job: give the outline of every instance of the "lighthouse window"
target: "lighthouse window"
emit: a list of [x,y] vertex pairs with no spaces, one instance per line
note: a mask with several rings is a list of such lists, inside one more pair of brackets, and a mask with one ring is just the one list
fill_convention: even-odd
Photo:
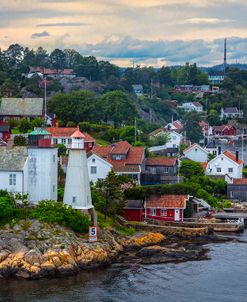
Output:
[[16,185],[16,174],[9,174],[9,185]]
[[76,197],[74,195],[72,198],[72,203],[76,203]]
[[93,166],[91,166],[91,174],[96,174],[97,172],[97,167]]

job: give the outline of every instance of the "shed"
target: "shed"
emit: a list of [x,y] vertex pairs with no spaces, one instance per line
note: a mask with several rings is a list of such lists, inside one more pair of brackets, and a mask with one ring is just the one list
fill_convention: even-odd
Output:
[[126,204],[123,210],[123,216],[126,220],[133,221],[143,221],[144,219],[144,207],[143,200],[128,200],[127,199]]

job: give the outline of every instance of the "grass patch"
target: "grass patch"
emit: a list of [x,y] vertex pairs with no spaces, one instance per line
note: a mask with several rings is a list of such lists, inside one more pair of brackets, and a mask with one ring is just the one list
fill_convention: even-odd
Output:
[[135,234],[136,232],[136,230],[135,229],[131,227],[121,226],[117,226],[116,229],[116,231],[123,235],[127,236],[131,236]]

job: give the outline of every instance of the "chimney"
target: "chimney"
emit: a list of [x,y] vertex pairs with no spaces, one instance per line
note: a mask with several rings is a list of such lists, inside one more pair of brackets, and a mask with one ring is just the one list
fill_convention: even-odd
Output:
[[218,146],[218,155],[222,154],[221,153],[221,148],[222,147]]
[[239,153],[240,152],[236,151],[236,160],[238,163],[239,159]]

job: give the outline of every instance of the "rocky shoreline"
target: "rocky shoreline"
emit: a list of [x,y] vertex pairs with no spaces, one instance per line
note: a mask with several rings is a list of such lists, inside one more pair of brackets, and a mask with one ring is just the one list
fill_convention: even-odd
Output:
[[47,277],[51,278],[74,274],[82,270],[91,270],[97,267],[101,267],[116,263],[120,265],[126,265],[129,263],[155,263],[176,262],[207,259],[207,255],[208,249],[202,246],[203,242],[207,243],[209,239],[202,236],[196,237],[191,241],[186,233],[186,239],[182,240],[173,236],[169,237],[159,233],[149,232],[139,233],[129,238],[120,235],[113,230],[109,231],[101,230],[98,242],[93,244],[87,242],[87,236],[81,236],[66,228],[56,225],[51,225],[34,220],[23,220],[14,226],[6,225],[5,228],[0,230],[0,278],[13,278],[36,279]]

